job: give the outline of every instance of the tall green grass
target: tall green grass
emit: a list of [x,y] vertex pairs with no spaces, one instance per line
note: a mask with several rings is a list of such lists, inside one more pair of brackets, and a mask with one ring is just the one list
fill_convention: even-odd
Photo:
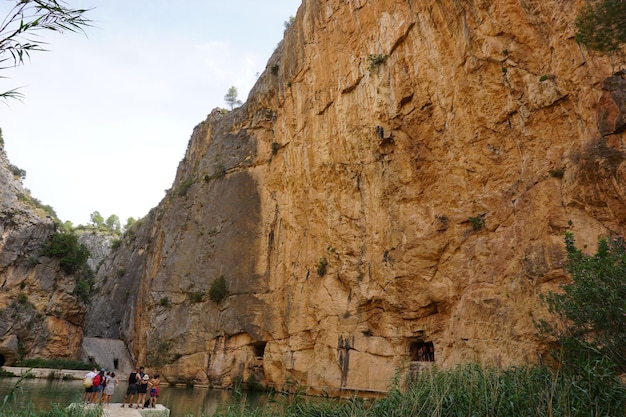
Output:
[[3,417],[103,417],[103,411],[102,407],[87,408],[81,405],[74,407],[70,407],[64,408],[57,404],[53,404],[49,410],[36,410],[32,404],[29,405],[16,407],[14,406],[5,406],[0,408],[0,416]]
[[434,369],[418,374],[406,381],[402,389],[397,383],[384,398],[372,402],[355,397],[351,400],[322,399],[299,396],[274,401],[262,408],[253,408],[243,402],[228,404],[214,415],[221,417],[429,417],[585,417],[608,416],[622,417],[626,415],[626,387],[616,378],[614,373],[600,366],[591,367],[584,372],[575,375],[563,373],[539,366],[516,367],[505,370],[480,367],[476,365],[467,365],[451,370]]
[[409,387],[405,392],[394,388],[386,398],[376,403],[371,410],[371,416],[408,416],[417,417],[424,416],[433,417],[471,416],[481,417],[518,416],[557,417],[624,416],[626,411],[626,389],[612,373],[604,373],[601,368],[591,369],[586,375],[554,373],[544,367],[519,367],[502,370],[480,367],[472,365],[458,368],[451,371],[434,370],[418,375],[409,382]]
[[22,391],[21,383],[31,374],[29,369],[25,374],[23,374],[13,386],[10,392],[1,399],[0,406],[0,417],[103,417],[103,410],[101,406],[91,407],[88,408],[82,404],[74,404],[69,407],[63,408],[58,404],[52,404],[49,410],[36,410],[32,403],[24,404],[17,400]]

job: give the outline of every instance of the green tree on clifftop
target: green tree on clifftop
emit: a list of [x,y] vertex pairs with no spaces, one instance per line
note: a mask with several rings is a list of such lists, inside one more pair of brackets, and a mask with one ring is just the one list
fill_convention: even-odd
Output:
[[231,86],[228,91],[224,98],[227,104],[230,108],[232,111],[234,107],[239,106],[242,104],[241,100],[238,100],[238,92],[236,87],[235,86]]
[[115,233],[119,234],[121,231],[121,225],[120,220],[118,216],[114,214],[112,214],[106,219],[105,224],[107,229],[112,232]]
[[103,216],[101,215],[99,211],[95,211],[91,213],[90,217],[90,221],[94,227],[98,228],[99,227],[104,226],[105,221]]

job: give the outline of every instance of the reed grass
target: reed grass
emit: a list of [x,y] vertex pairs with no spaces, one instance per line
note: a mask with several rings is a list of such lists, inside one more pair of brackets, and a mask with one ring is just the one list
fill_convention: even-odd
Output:
[[350,400],[324,399],[298,396],[271,401],[264,407],[254,408],[242,401],[225,405],[214,415],[220,417],[385,417],[510,417],[514,416],[537,417],[571,417],[626,416],[626,386],[610,371],[600,366],[592,367],[583,373],[569,374],[539,366],[515,367],[504,370],[467,365],[450,370],[431,369],[418,374],[401,384],[396,382],[384,398],[373,401],[364,400],[356,397]]
[[102,407],[87,408],[81,405],[73,407],[62,407],[58,404],[53,404],[49,410],[36,410],[32,404],[27,405],[15,406],[5,406],[0,408],[0,416],[3,417],[103,417],[103,411]]
[[25,404],[18,400],[22,390],[21,384],[23,380],[30,377],[32,368],[23,374],[13,386],[8,394],[4,396],[0,404],[0,417],[103,417],[103,410],[101,406],[86,408],[83,404],[77,403],[73,404],[69,407],[63,408],[58,404],[52,404],[49,410],[37,410],[32,402]]

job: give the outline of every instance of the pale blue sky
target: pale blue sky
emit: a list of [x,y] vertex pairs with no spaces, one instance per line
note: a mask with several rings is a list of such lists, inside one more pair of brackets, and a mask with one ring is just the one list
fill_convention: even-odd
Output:
[[[42,33],[40,39],[48,43],[49,52],[34,52],[26,65],[1,72],[0,91],[22,86],[23,102],[12,100],[0,106],[0,124],[11,163],[27,171],[25,184],[34,197],[53,207],[62,221],[71,220],[75,225],[88,223],[91,212],[98,210],[105,218],[116,213],[124,224],[127,217],[141,218],[164,197],[166,189],[171,187],[178,164],[183,156],[193,128],[215,107],[226,107],[223,98],[230,86],[237,86],[240,100],[244,100],[283,35],[284,21],[297,12],[301,0],[254,1],[250,0],[67,0],[71,7],[94,7],[87,15],[93,22],[93,27],[86,29],[87,35]],[[0,0],[0,16],[4,17],[14,1]]]

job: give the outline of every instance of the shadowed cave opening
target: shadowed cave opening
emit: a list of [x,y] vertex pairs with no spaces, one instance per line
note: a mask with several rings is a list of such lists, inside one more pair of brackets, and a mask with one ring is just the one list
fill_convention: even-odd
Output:
[[428,362],[434,362],[434,346],[433,342],[415,341],[416,342],[411,342],[409,347],[410,351],[410,355],[411,361]]
[[254,356],[259,359],[263,359],[265,349],[266,345],[266,342],[255,342],[255,343],[251,345],[253,349]]

